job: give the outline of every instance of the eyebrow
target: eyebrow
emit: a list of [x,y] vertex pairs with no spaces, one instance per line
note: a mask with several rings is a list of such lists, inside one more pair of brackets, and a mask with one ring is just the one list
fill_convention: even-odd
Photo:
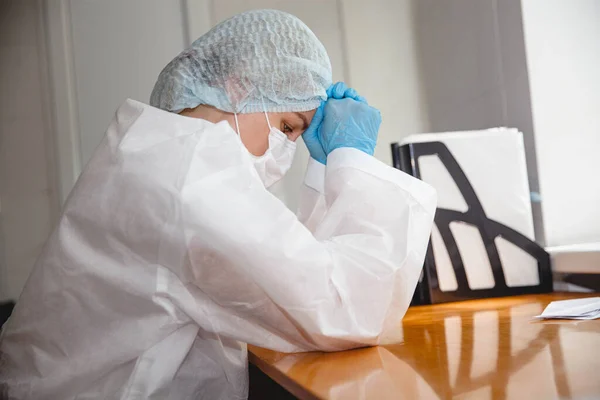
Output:
[[303,126],[302,130],[306,130],[308,127],[309,126],[307,118],[304,114],[302,114],[299,112],[294,112],[303,122]]

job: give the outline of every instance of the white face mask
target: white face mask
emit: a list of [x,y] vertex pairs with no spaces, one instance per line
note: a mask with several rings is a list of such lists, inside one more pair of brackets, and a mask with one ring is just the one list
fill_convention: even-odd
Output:
[[[296,149],[296,143],[289,140],[285,134],[278,129],[271,126],[267,113],[265,114],[270,130],[268,138],[269,146],[265,153],[259,157],[249,153],[253,160],[254,165],[264,185],[268,188],[281,179],[287,172],[290,168],[292,164]],[[237,114],[234,114],[238,133],[241,139],[241,135],[237,118]]]

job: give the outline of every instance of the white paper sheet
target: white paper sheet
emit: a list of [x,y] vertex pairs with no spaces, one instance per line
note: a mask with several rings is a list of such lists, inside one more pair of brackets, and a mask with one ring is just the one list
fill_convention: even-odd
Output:
[[541,314],[534,318],[547,319],[570,319],[587,320],[600,318],[600,297],[592,297],[590,298],[584,298],[551,302]]

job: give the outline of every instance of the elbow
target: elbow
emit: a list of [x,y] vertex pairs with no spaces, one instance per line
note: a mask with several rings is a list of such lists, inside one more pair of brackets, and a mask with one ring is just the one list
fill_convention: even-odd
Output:
[[370,332],[352,332],[342,331],[332,332],[328,330],[323,331],[312,335],[310,348],[307,351],[315,351],[332,352],[349,350],[359,348],[374,346],[378,345],[383,332],[372,333]]
[[364,312],[357,314],[358,310],[346,309],[342,306],[341,308],[332,313],[326,313],[314,320],[309,324],[310,328],[306,329],[303,336],[307,339],[308,351],[320,351],[331,352],[347,350],[364,347],[374,346],[380,344],[386,330],[386,308],[375,311],[364,310]]

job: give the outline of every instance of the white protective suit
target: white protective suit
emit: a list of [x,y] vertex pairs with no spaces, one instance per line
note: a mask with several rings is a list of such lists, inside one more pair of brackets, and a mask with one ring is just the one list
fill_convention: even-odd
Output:
[[227,122],[215,123],[180,116],[129,100],[119,108],[105,138],[73,189],[58,227],[49,240],[1,337],[0,390],[4,398],[57,400],[86,399],[245,399],[248,387],[246,343],[286,352],[318,350],[332,351],[377,344],[386,332],[399,329],[422,267],[436,203],[433,188],[355,149],[345,148],[332,151],[325,166],[313,161],[308,168],[301,209],[298,218],[264,187],[243,144]]

